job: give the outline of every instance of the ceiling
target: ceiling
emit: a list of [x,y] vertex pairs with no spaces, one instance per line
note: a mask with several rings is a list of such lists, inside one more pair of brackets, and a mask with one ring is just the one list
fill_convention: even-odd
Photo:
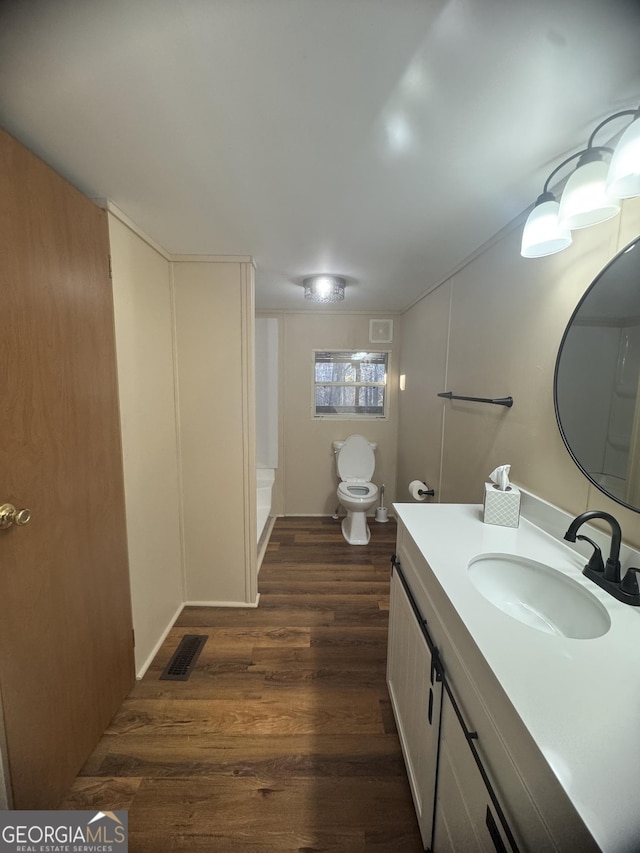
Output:
[[300,282],[308,274],[327,272],[344,275],[349,285],[339,311],[400,312],[433,287],[536,199],[549,172],[563,157],[582,147],[599,118],[640,103],[640,2],[634,0],[349,0],[4,0],[0,5],[0,124],[91,197],[108,198],[170,253],[254,256],[256,264],[256,302],[259,309],[305,310]]

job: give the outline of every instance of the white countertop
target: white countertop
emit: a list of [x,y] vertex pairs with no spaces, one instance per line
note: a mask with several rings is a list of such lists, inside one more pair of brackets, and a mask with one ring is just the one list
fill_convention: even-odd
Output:
[[[483,524],[481,505],[437,504],[394,504],[395,511],[414,540],[467,629],[599,846],[607,853],[640,850],[640,809],[637,804],[640,782],[640,608],[620,603],[581,574],[586,559],[522,517],[518,529]],[[468,578],[467,565],[472,558],[484,553],[505,553],[524,556],[555,568],[587,588],[608,611],[612,623],[607,633],[596,639],[570,639],[537,631],[500,611],[479,593]]]

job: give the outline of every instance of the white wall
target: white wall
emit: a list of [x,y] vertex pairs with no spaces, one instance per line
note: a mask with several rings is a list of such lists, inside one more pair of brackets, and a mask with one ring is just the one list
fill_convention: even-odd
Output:
[[278,319],[258,317],[255,322],[255,376],[256,398],[256,464],[258,468],[274,469],[278,467],[279,383],[278,332]]
[[420,479],[436,492],[435,498],[427,500],[438,500],[441,492],[442,422],[443,413],[436,394],[447,390],[447,362],[451,286],[446,284],[421,301],[403,316],[402,350],[399,369],[405,376],[405,391],[399,391],[399,421],[396,495],[399,502],[410,501],[408,486],[413,479]]
[[[398,469],[403,481],[416,469],[441,482],[437,500],[453,502],[481,502],[485,478],[497,464],[511,463],[514,481],[573,514],[593,507],[612,512],[621,522],[626,542],[640,545],[640,515],[615,503],[590,484],[574,463],[560,438],[553,407],[553,375],[558,347],[573,310],[595,276],[616,253],[640,233],[640,198],[623,202],[622,217],[573,233],[573,246],[559,254],[536,260],[520,257],[520,226],[496,237],[474,260],[403,315],[403,347],[400,370],[407,375],[407,389],[403,394],[398,446]],[[436,396],[444,371],[446,389],[458,394],[486,397],[513,395],[514,408],[447,401]],[[449,327],[449,336],[436,332]]]
[[125,486],[133,622],[136,639],[135,653],[136,669],[139,675],[153,655],[159,642],[181,608],[184,601],[180,533],[180,489],[178,468],[174,379],[171,263],[159,252],[110,212],[109,218]]
[[255,604],[257,600],[254,345],[253,267],[249,259],[229,260],[195,257],[174,261],[174,272],[180,456],[182,480],[186,600],[191,603],[222,604]]

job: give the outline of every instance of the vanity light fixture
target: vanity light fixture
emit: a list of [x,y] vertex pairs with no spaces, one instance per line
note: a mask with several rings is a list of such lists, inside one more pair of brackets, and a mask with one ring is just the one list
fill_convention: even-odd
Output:
[[634,197],[640,195],[640,107],[635,111],[625,111],[616,115],[634,114],[634,120],[623,133],[612,157],[607,178],[607,190],[613,196],[621,199]]
[[344,299],[346,280],[341,277],[333,275],[317,275],[308,277],[303,280],[304,290],[304,295],[307,300],[318,303],[331,303],[340,301]]
[[560,224],[559,217],[559,204],[554,195],[546,189],[547,181],[543,192],[538,198],[535,205],[526,222],[522,238],[521,255],[526,258],[536,258],[556,253],[568,247],[572,242],[570,229]]
[[602,159],[601,151],[611,151],[611,149],[589,147],[581,154],[575,171],[570,175],[561,197],[559,211],[559,219],[561,226],[571,229],[579,229],[608,220],[619,213],[620,207],[618,201],[610,196],[607,191],[608,164]]
[[[610,219],[620,211],[619,199],[640,196],[640,107],[636,110],[624,110],[609,116],[596,127],[589,138],[586,148],[569,157],[553,170],[545,182],[543,190],[528,218],[523,233],[521,251],[523,257],[533,258],[553,254],[567,248],[571,243],[571,230],[587,227]],[[598,132],[608,123],[625,116],[633,116],[633,120],[623,133],[615,149],[603,146],[594,146],[593,142]],[[549,189],[549,185],[558,172],[574,160],[578,160],[577,166],[567,180],[559,204]],[[609,165],[603,158],[603,154],[612,155]]]

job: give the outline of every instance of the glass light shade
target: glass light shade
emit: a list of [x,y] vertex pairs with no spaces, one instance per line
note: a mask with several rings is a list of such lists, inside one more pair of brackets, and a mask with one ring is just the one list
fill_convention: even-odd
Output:
[[522,237],[521,255],[526,258],[534,258],[541,257],[559,252],[571,245],[572,241],[570,230],[561,226],[558,219],[559,203],[553,199],[536,205],[530,214],[525,225]]
[[307,300],[318,303],[330,303],[340,301],[344,299],[345,287],[345,281],[342,277],[334,276],[322,275],[307,278],[303,281],[304,287],[304,295]]
[[599,223],[611,218],[619,212],[620,208],[618,201],[607,194],[606,183],[608,168],[607,163],[601,160],[593,160],[579,166],[571,175],[566,185],[561,198],[559,216],[561,225],[573,229],[578,229]]
[[612,156],[607,179],[607,191],[613,198],[630,198],[640,195],[640,118],[636,118],[624,132]]

